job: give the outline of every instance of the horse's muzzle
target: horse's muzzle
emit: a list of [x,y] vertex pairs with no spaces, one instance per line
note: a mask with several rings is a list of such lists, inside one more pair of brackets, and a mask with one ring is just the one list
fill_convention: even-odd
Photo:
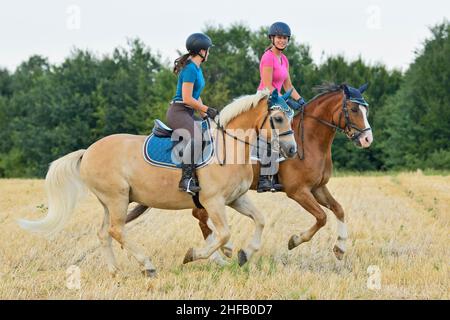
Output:
[[280,141],[280,150],[283,156],[287,158],[293,158],[297,153],[297,147],[296,143]]
[[372,132],[373,131],[369,130],[355,136],[356,137],[351,138],[354,143],[357,147],[363,148],[367,148],[370,147],[370,146],[373,141],[373,137]]

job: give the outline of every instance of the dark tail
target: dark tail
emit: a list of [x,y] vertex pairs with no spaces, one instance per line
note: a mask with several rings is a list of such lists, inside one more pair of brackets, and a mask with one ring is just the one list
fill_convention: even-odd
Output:
[[149,207],[139,204],[136,206],[127,214],[126,221],[125,223],[128,223],[134,220],[144,213]]

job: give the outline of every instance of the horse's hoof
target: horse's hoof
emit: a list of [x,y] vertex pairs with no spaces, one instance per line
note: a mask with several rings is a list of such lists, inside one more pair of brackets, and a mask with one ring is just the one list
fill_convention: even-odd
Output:
[[112,279],[113,277],[113,279],[116,278],[118,273],[116,272],[118,271],[110,271],[109,273]]
[[186,264],[190,262],[194,261],[194,249],[192,248],[190,248],[187,252],[184,258],[183,263],[184,264]]
[[144,270],[142,271],[143,275],[149,278],[156,278],[157,274],[156,270],[154,269],[150,269],[148,270]]
[[239,249],[238,256],[238,263],[240,267],[241,265],[241,267],[248,261],[247,254],[241,249],[240,251]]
[[295,235],[292,235],[288,243],[288,249],[291,250],[298,246],[299,244],[299,236]]
[[232,258],[232,250],[233,249],[229,248],[222,247],[221,249],[224,255],[229,258]]
[[333,251],[335,255],[338,260],[342,260],[345,252],[336,245],[335,245],[333,249]]

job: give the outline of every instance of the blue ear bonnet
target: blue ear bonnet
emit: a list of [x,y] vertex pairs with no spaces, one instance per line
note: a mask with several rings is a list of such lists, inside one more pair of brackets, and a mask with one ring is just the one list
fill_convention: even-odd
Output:
[[279,96],[278,93],[277,89],[275,89],[270,96],[268,101],[269,107],[270,110],[274,110],[277,109],[283,111],[289,119],[292,119],[294,115],[294,110],[289,107],[283,97],[284,96]]
[[365,99],[363,98],[362,94],[367,88],[367,84],[364,85],[358,89],[345,85],[344,89],[346,96],[348,100],[367,107],[369,105]]

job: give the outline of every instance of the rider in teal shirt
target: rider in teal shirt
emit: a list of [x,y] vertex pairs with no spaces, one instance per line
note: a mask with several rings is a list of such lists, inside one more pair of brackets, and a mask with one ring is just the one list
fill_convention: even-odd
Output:
[[202,129],[194,114],[195,109],[203,115],[205,114],[213,120],[219,112],[215,109],[204,105],[201,98],[201,93],[205,85],[205,80],[200,65],[207,60],[212,41],[208,36],[202,33],[194,33],[187,38],[186,45],[188,53],[182,56],[175,61],[174,72],[178,75],[177,90],[170,107],[167,112],[167,121],[170,127],[175,130],[188,132],[190,136],[184,141],[187,142],[183,152],[182,167],[182,176],[179,185],[180,190],[193,194],[198,193],[201,189],[196,177],[195,171],[196,163],[198,160],[197,154],[201,153],[202,143]]
[[183,82],[190,82],[194,84],[193,88],[192,97],[197,100],[199,99],[202,91],[205,85],[205,81],[203,75],[201,67],[197,65],[191,61],[188,61],[186,65],[182,70],[179,75],[178,80],[176,94],[173,99],[175,101],[183,101],[182,92],[182,86]]

